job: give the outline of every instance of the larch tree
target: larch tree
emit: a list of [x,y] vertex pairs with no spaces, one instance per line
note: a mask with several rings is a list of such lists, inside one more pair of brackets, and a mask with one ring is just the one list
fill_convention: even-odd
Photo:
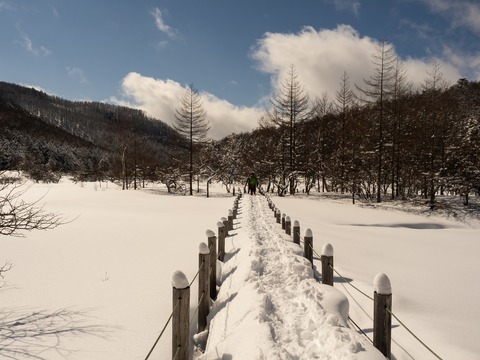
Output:
[[175,110],[175,114],[176,123],[174,127],[176,131],[186,139],[188,145],[189,163],[189,189],[190,195],[193,195],[193,177],[194,169],[193,165],[194,153],[194,149],[196,145],[200,145],[208,139],[208,132],[210,128],[209,122],[207,118],[207,114],[203,107],[202,99],[198,91],[190,84],[186,89],[184,95],[181,100],[179,108]]
[[367,102],[375,105],[377,112],[376,121],[377,119],[377,178],[376,201],[381,203],[381,192],[384,182],[384,176],[383,172],[385,137],[384,139],[385,118],[385,105],[390,96],[392,83],[395,73],[396,57],[393,46],[385,41],[383,41],[376,45],[376,50],[372,57],[372,62],[374,66],[374,71],[369,79],[364,79],[365,87],[357,87],[358,90],[367,97]]
[[341,118],[341,136],[339,160],[340,168],[340,183],[341,193],[344,193],[347,174],[347,149],[349,146],[348,140],[349,140],[347,132],[349,132],[348,121],[350,115],[350,111],[354,104],[354,94],[351,88],[349,78],[347,72],[344,71],[341,78],[339,90],[336,93],[336,101],[337,109]]
[[442,130],[442,114],[440,97],[446,88],[446,83],[439,63],[435,61],[432,65],[432,69],[427,72],[427,77],[423,86],[423,93],[426,97],[425,108],[425,115],[424,119],[425,123],[425,148],[428,155],[428,159],[425,171],[428,175],[428,191],[425,192],[425,195],[429,194],[430,206],[433,210],[435,206],[435,196],[437,189],[438,180],[443,162],[442,150],[445,135]]
[[297,166],[296,152],[297,148],[296,137],[297,126],[299,122],[304,121],[310,115],[309,97],[307,92],[298,79],[298,75],[294,66],[292,64],[286,77],[282,82],[278,93],[271,101],[276,115],[272,118],[278,127],[285,129],[286,139],[285,137],[286,145],[287,169],[289,180],[289,188],[290,194],[295,194],[296,180],[295,171],[297,170]]

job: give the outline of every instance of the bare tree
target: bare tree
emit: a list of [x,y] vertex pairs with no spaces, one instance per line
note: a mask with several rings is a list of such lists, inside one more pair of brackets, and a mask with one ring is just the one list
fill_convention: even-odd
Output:
[[40,230],[49,230],[65,223],[65,219],[54,213],[46,212],[43,205],[40,205],[41,198],[32,202],[28,202],[22,199],[22,197],[28,189],[24,184],[13,183],[4,183],[0,185],[0,235],[23,237],[23,231]]
[[300,82],[295,68],[292,64],[286,77],[282,83],[280,91],[271,101],[277,116],[272,118],[280,128],[284,128],[286,132],[286,144],[288,160],[289,184],[290,194],[294,194],[296,178],[293,174],[296,170],[296,154],[297,146],[296,139],[297,135],[296,133],[298,122],[304,121],[309,116],[309,96],[305,89]]
[[426,101],[425,121],[431,120],[425,126],[425,141],[429,156],[428,180],[429,184],[430,206],[433,210],[435,206],[435,194],[437,190],[437,185],[439,173],[442,166],[439,160],[439,147],[443,147],[443,141],[444,135],[440,129],[441,115],[440,97],[442,93],[446,88],[446,83],[439,63],[435,61],[432,65],[431,71],[427,71],[427,77],[423,86],[423,91],[426,96],[427,102]]
[[381,41],[376,47],[376,51],[372,57],[372,62],[374,66],[374,72],[369,79],[365,79],[365,88],[357,87],[359,91],[365,95],[370,103],[374,103],[378,109],[377,118],[378,129],[377,156],[377,202],[381,202],[381,189],[384,182],[383,177],[384,138],[385,106],[391,91],[391,87],[396,63],[396,56],[392,45],[385,41]]
[[354,104],[354,94],[351,88],[349,78],[347,72],[344,71],[341,78],[340,84],[340,89],[336,93],[337,108],[341,119],[341,136],[339,160],[340,166],[340,183],[341,193],[344,193],[345,189],[347,160],[347,143],[348,139],[347,132],[348,119],[350,115],[350,110]]
[[188,141],[189,161],[189,175],[190,195],[193,195],[193,161],[194,145],[199,144],[206,141],[210,127],[206,112],[203,107],[201,96],[198,91],[193,88],[193,84],[190,84],[187,88],[184,95],[181,100],[180,108],[175,110],[176,125],[173,127]]

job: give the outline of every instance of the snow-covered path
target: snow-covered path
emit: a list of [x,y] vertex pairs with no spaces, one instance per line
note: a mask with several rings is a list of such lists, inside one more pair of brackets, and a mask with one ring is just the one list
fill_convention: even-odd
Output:
[[233,230],[227,240],[229,252],[222,270],[222,282],[217,299],[213,305],[210,317],[209,333],[205,353],[199,357],[201,360],[218,359],[383,359],[382,355],[362,336],[347,326],[348,309],[348,300],[342,293],[332,287],[320,284],[314,279],[310,264],[302,255],[302,249],[291,241],[290,236],[286,235],[274,218],[264,196],[243,196],[240,205],[240,211]]

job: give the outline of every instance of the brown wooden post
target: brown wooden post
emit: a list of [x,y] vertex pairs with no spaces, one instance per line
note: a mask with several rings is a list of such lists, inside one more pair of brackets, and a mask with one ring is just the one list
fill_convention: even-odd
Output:
[[305,232],[304,239],[304,257],[310,261],[312,265],[312,269],[313,267],[313,235],[311,229],[307,228]]
[[229,225],[228,224],[228,219],[226,217],[222,217],[221,220],[223,222],[224,226],[225,237],[228,236]]
[[300,245],[300,225],[298,221],[296,220],[295,219],[293,226],[293,242],[299,245]]
[[225,230],[224,223],[222,222],[217,222],[218,234],[218,259],[223,262],[224,261],[225,251]]
[[173,306],[172,325],[172,359],[181,360],[188,360],[189,352],[189,323],[190,287],[187,279],[184,273],[180,271],[175,271],[172,277],[173,296],[172,301]]
[[289,216],[286,216],[285,221],[285,231],[287,235],[291,235],[291,220]]
[[285,230],[285,219],[286,215],[284,214],[282,214],[281,221],[282,226],[282,230]]
[[238,210],[238,198],[234,201],[233,212],[233,219],[236,219],[237,218]]
[[229,210],[228,217],[228,230],[233,230],[233,214],[232,210]]
[[281,221],[281,212],[278,208],[276,211],[276,221],[279,225]]
[[209,271],[210,281],[210,297],[215,300],[217,295],[216,282],[216,262],[217,258],[216,241],[216,237],[213,231],[207,229],[206,233],[208,240],[208,246],[210,250],[210,267]]
[[333,286],[333,278],[334,280],[333,272],[333,268],[334,264],[333,259],[333,253],[334,255],[333,246],[328,243],[323,246],[321,254],[322,270],[322,283],[328,285]]
[[202,332],[206,329],[207,321],[207,317],[209,313],[209,301],[210,291],[209,287],[210,283],[209,279],[210,257],[210,250],[206,243],[202,242],[199,246],[199,273],[198,280],[199,278],[198,297],[198,332]]
[[386,358],[390,359],[391,353],[391,321],[392,299],[392,293],[390,281],[386,274],[381,273],[376,275],[374,282],[374,317],[373,344]]

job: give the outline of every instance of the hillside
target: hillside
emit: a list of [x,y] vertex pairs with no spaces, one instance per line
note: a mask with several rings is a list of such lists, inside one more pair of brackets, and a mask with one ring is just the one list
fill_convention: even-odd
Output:
[[96,102],[74,102],[55,97],[34,89],[0,81],[1,145],[4,150],[0,162],[0,170],[21,169],[31,172],[34,167],[38,173],[56,173],[56,178],[65,172],[94,179],[107,177],[115,177],[120,171],[121,164],[141,163],[146,167],[153,169],[170,164],[173,155],[179,152],[174,148],[181,145],[180,137],[174,130],[161,121],[147,117],[142,111]]

